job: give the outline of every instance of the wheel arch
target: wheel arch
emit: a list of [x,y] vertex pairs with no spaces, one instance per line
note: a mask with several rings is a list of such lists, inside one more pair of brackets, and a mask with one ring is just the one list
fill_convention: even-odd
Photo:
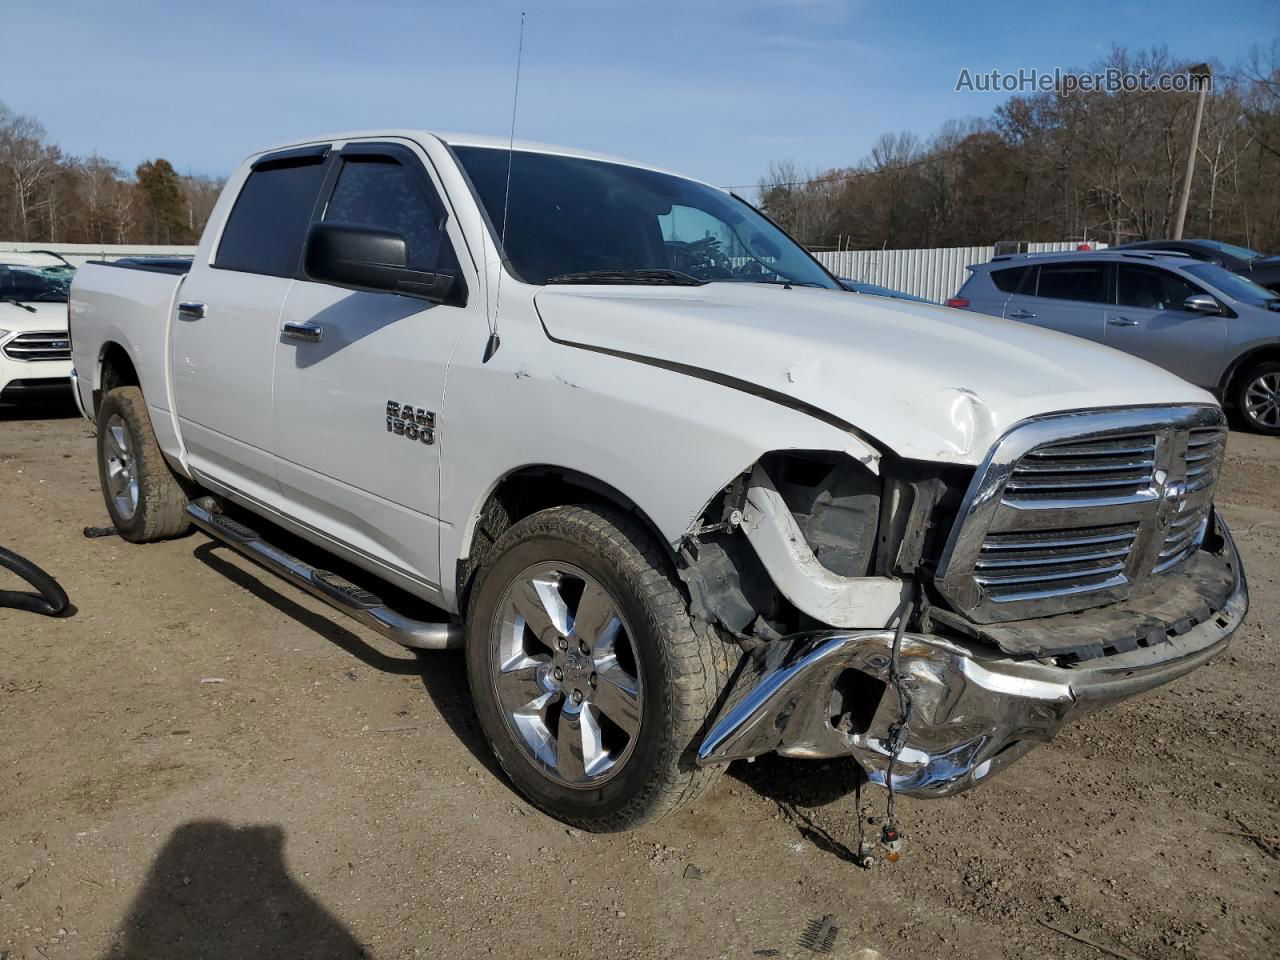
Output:
[[675,551],[652,518],[632,499],[612,484],[579,470],[551,464],[530,464],[513,469],[496,480],[479,500],[468,519],[461,543],[461,555],[455,558],[455,583],[458,608],[464,610],[477,566],[474,547],[477,535],[495,536],[499,531],[478,532],[486,517],[498,516],[498,523],[508,526],[540,510],[553,507],[588,503],[613,507],[635,517],[674,564],[676,557]]
[[121,386],[137,386],[141,389],[141,381],[136,367],[127,349],[117,341],[110,340],[103,343],[99,351],[94,388],[92,392],[92,412],[96,416],[103,397],[111,390]]
[[1236,386],[1237,377],[1258,363],[1272,360],[1280,362],[1280,339],[1252,347],[1233,360],[1224,373],[1219,384],[1218,392],[1224,402],[1232,402],[1232,395]]

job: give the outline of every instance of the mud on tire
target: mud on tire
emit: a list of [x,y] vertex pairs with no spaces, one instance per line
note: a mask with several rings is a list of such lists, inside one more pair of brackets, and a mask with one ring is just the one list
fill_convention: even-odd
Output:
[[103,397],[97,414],[97,455],[100,479],[106,507],[114,525],[124,539],[136,543],[146,543],[180,536],[192,529],[184,511],[189,498],[183,484],[168,466],[159,448],[140,388],[133,386],[115,387]]

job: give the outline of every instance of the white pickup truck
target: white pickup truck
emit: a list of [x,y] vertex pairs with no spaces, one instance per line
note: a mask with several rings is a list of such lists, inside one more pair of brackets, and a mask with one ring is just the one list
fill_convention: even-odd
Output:
[[228,181],[192,262],[89,264],[76,275],[69,300],[77,397],[97,428],[102,484],[109,514],[125,539],[142,543],[200,528],[388,637],[415,648],[465,647],[475,707],[493,750],[516,786],[547,812],[590,830],[629,829],[703,792],[728,761],[774,751],[794,757],[854,756],[872,781],[904,794],[940,797],[980,783],[1085,711],[1152,688],[1195,668],[1225,648],[1249,604],[1240,558],[1212,502],[1227,431],[1210,395],[1147,363],[1079,339],[969,312],[852,294],[770,220],[730,193],[659,169],[557,147],[401,129],[318,138],[253,155]]

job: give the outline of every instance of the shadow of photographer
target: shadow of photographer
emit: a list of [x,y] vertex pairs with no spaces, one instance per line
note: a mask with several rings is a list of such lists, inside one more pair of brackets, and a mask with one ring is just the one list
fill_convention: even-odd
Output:
[[181,825],[170,837],[157,857],[103,960],[358,960],[369,955],[353,935],[291,877],[283,859],[284,830],[268,825],[237,827],[218,821],[197,821]]

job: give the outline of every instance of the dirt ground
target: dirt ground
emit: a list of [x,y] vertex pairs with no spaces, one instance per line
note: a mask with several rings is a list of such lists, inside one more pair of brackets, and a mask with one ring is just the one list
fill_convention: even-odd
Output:
[[[33,558],[63,583],[79,612],[65,621],[0,610],[0,958],[215,958],[219,960],[448,957],[697,958],[806,957],[797,940],[809,921],[829,914],[840,928],[833,956],[896,958],[1264,958],[1280,956],[1280,757],[1280,594],[1280,441],[1233,433],[1219,500],[1244,553],[1254,601],[1250,617],[1225,656],[1171,686],[1074,725],[980,789],[950,800],[898,802],[907,845],[901,862],[864,871],[847,860],[858,830],[851,765],[766,759],[736,766],[698,806],[631,835],[585,836],[530,809],[496,772],[474,721],[459,654],[411,655],[199,536],[147,547],[82,536],[83,526],[105,524],[88,426],[68,411],[0,412],[0,544]],[[866,799],[879,812],[884,794],[868,789]]]

